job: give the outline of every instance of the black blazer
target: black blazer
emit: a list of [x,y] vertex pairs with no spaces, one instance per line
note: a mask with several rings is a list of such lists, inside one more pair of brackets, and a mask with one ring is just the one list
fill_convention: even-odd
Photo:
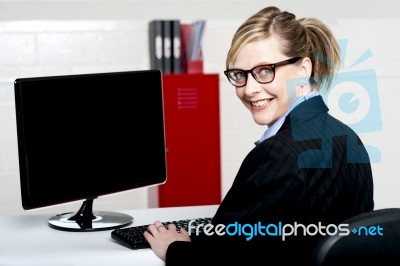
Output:
[[[353,130],[328,114],[328,109],[320,95],[303,102],[292,111],[276,135],[258,144],[245,158],[230,189],[220,205],[213,219],[213,224],[229,224],[237,222],[241,224],[289,224],[300,223],[306,226],[312,224],[319,225],[338,224],[342,221],[357,214],[373,210],[373,184],[371,168],[368,155],[360,139]],[[207,263],[210,258],[207,254],[214,254],[220,263],[233,263],[240,259],[246,259],[252,265],[249,260],[260,261],[274,258],[283,263],[300,262],[306,263],[320,234],[312,236],[288,236],[284,242],[281,237],[261,236],[255,237],[249,241],[244,239],[246,237],[218,236],[192,237],[192,242],[175,242],[170,245],[167,252],[167,265],[179,265],[181,261],[186,260],[186,265]],[[230,252],[225,252],[223,247],[227,248]]]

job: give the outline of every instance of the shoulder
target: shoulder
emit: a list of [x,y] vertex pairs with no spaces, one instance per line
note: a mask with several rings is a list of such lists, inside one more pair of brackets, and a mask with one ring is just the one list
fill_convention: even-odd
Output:
[[356,132],[350,127],[329,113],[329,109],[326,105],[321,96],[316,96],[302,103],[296,108],[291,113],[287,118],[284,124],[285,128],[289,129],[294,140],[299,140],[323,138],[330,138],[340,136],[357,136]]

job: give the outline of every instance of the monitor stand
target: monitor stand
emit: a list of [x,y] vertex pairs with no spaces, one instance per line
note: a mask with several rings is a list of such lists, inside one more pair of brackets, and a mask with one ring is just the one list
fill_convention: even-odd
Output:
[[129,215],[121,213],[115,212],[103,212],[105,211],[93,212],[92,209],[93,203],[93,199],[86,199],[82,204],[78,212],[74,213],[73,212],[60,214],[52,217],[48,220],[48,223],[51,228],[66,231],[97,231],[108,230],[123,227],[128,225],[132,223],[133,217]]

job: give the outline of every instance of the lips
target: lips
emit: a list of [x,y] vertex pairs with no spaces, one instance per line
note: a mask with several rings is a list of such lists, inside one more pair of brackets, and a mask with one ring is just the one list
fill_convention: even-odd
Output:
[[252,101],[251,103],[253,107],[262,107],[267,105],[272,99],[273,98],[268,98],[270,99],[264,99],[256,101]]

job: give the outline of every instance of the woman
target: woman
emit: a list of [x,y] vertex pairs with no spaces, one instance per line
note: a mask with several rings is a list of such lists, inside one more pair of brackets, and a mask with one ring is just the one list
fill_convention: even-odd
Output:
[[[159,221],[149,226],[145,236],[155,254],[170,264],[194,265],[214,261],[228,263],[244,259],[249,263],[274,259],[284,263],[294,262],[298,263],[309,262],[316,242],[325,233],[328,225],[339,225],[341,221],[363,212],[373,210],[373,183],[369,157],[358,136],[348,127],[328,114],[328,110],[319,92],[328,88],[340,63],[340,53],[338,44],[329,28],[322,22],[314,18],[296,19],[294,15],[274,7],[267,7],[254,14],[240,26],[234,36],[227,57],[225,75],[235,88],[237,96],[250,111],[255,122],[268,128],[255,147],[245,158],[232,185],[213,218],[213,225],[247,225],[247,235],[244,229],[240,237],[237,230],[235,235],[190,236],[182,229],[178,234],[173,225],[164,228]],[[268,226],[269,235],[265,235],[265,227],[258,231],[249,225]],[[285,239],[282,238],[282,226],[287,230]],[[249,229],[254,229],[249,241]],[[298,225],[298,231],[293,231],[294,225]]]

